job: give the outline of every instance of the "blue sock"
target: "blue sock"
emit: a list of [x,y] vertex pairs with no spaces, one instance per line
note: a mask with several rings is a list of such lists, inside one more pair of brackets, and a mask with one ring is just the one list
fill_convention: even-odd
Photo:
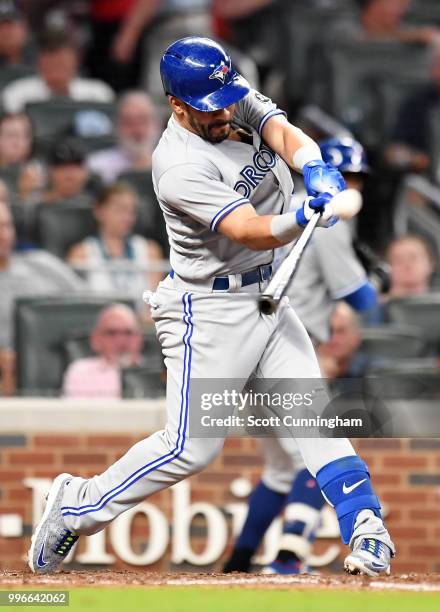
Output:
[[357,455],[340,458],[331,462],[319,470],[316,476],[316,480],[329,503],[335,508],[339,522],[341,535],[343,542],[348,544],[352,535],[357,514],[362,510],[370,508],[376,516],[381,517],[379,500],[375,495],[370,482],[370,476],[367,466]]
[[[315,540],[315,531],[318,524],[317,515],[322,508],[325,502],[324,498],[316,481],[307,469],[303,468],[297,475],[294,481],[286,502],[287,512],[283,533],[299,535],[303,535],[311,541]],[[303,507],[308,506],[309,511]],[[293,518],[298,513],[298,518]],[[298,504],[300,510],[297,512]]]
[[267,530],[274,519],[280,512],[286,500],[286,494],[278,493],[269,489],[261,480],[250,496],[248,514],[241,533],[236,542],[235,548],[247,548],[256,551]]

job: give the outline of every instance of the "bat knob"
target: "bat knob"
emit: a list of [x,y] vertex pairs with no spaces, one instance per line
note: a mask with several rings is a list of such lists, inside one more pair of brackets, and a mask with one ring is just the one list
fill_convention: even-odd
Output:
[[259,308],[261,313],[268,315],[272,314],[276,311],[278,303],[272,296],[262,294],[259,299]]

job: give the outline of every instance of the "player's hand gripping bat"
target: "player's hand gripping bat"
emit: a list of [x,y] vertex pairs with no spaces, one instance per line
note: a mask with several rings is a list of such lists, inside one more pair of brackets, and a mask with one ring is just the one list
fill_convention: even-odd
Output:
[[[313,215],[300,236],[289,253],[283,261],[263,294],[259,298],[259,303],[260,311],[264,314],[272,314],[277,308],[281,299],[287,291],[292,281],[300,259],[308,243],[319,220],[321,213],[316,211]],[[335,215],[341,219],[350,219],[358,213],[362,206],[362,199],[361,195],[357,190],[351,189],[347,189],[336,194],[331,201],[332,207]]]

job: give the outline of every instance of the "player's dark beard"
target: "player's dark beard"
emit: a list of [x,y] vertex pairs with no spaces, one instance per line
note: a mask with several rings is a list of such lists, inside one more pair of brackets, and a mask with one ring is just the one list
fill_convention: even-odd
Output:
[[[188,118],[191,126],[201,137],[208,141],[212,143],[217,144],[223,141],[228,138],[230,133],[231,127],[229,122],[221,121],[215,121],[211,123],[205,125],[200,123],[193,117],[190,114]],[[221,127],[223,126],[230,126],[227,130],[221,134],[215,136],[211,133],[213,128]]]

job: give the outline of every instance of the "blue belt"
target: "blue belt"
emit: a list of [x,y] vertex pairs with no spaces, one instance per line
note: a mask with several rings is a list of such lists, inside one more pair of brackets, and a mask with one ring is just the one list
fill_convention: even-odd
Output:
[[[264,266],[260,266],[241,275],[241,286],[243,287],[270,279],[272,275],[272,265],[266,265]],[[227,291],[229,288],[229,277],[214,277],[213,288],[214,291]],[[171,270],[170,277],[174,279],[174,270]]]

